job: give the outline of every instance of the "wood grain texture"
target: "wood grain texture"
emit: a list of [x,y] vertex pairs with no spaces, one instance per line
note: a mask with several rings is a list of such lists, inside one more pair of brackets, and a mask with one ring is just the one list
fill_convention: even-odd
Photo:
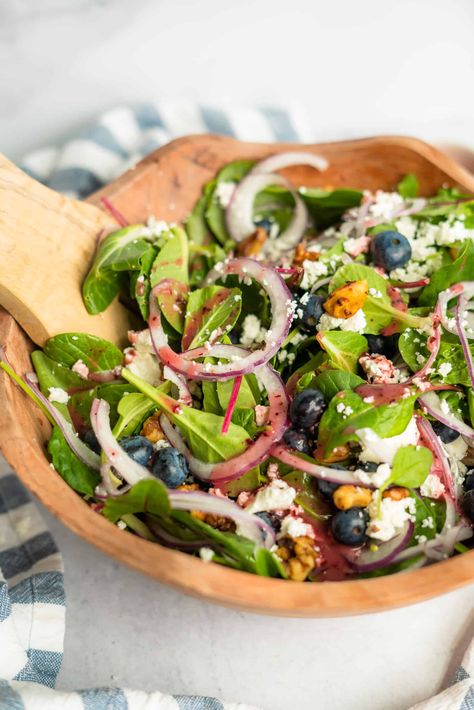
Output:
[[0,304],[9,310],[36,344],[42,345],[47,338],[61,332],[79,331],[100,335],[116,343],[124,342],[129,324],[129,314],[116,301],[105,314],[92,316],[87,313],[81,298],[81,285],[90,265],[101,230],[113,227],[114,223],[111,217],[92,205],[69,199],[45,187],[21,171],[0,154]]
[[[0,371],[0,448],[29,489],[73,531],[111,556],[145,574],[186,593],[224,605],[265,614],[308,617],[346,615],[377,611],[418,602],[474,581],[474,551],[423,569],[378,579],[320,584],[297,583],[267,579],[220,567],[140,539],[119,529],[91,510],[62,480],[50,467],[44,452],[44,445],[49,435],[49,425],[34,405]],[[214,136],[198,136],[178,140],[153,154],[90,200],[98,206],[101,195],[106,195],[132,221],[143,219],[150,214],[169,220],[181,220],[189,213],[204,183],[225,163],[236,158],[260,158],[291,146],[242,144],[232,140]],[[287,171],[293,181],[311,185],[325,185],[391,189],[406,172],[413,171],[418,175],[423,193],[430,194],[444,182],[474,193],[474,178],[458,164],[432,147],[413,139],[389,137],[305,147],[327,157],[332,162],[328,173],[321,174],[301,168]],[[32,368],[28,357],[32,344],[12,318],[4,311],[0,316],[0,344],[6,344],[9,358],[20,373]]]

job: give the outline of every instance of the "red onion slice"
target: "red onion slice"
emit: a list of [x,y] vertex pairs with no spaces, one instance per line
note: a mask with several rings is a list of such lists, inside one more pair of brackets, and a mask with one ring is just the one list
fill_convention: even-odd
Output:
[[361,482],[351,471],[335,469],[310,462],[291,452],[292,451],[282,444],[275,444],[270,450],[270,455],[280,461],[296,469],[307,473],[316,478],[342,485],[347,484],[352,484],[360,487],[373,488],[375,487]]
[[289,151],[273,155],[262,160],[255,165],[249,173],[253,175],[271,173],[288,167],[295,166],[307,165],[321,171],[325,171],[329,166],[329,162],[322,156],[308,152],[302,151]]
[[433,315],[433,334],[429,336],[426,344],[429,352],[429,356],[422,368],[402,383],[404,385],[411,383],[416,383],[416,381],[424,379],[427,375],[438,354],[441,341],[441,330],[440,326],[441,322],[441,313],[439,305],[437,303]]
[[185,378],[181,375],[177,373],[171,368],[167,366],[164,366],[163,371],[163,375],[164,379],[169,381],[174,384],[175,384],[178,389],[178,393],[179,397],[178,401],[189,406],[193,407],[193,402],[192,397]]
[[440,467],[440,477],[450,498],[456,502],[456,498],[455,486],[449,462],[445,451],[434,431],[429,421],[420,415],[417,419],[417,425],[421,435],[427,446],[432,452]]
[[235,241],[240,242],[251,235],[256,229],[253,217],[253,205],[257,194],[270,185],[279,185],[289,190],[295,202],[293,217],[288,227],[278,237],[276,241],[280,247],[285,250],[291,249],[300,242],[307,225],[308,215],[304,202],[283,177],[273,174],[249,174],[240,181],[235,189],[226,211],[226,224],[230,235]]
[[38,377],[33,373],[28,373],[23,379],[26,384],[48,412],[60,430],[73,453],[86,465],[95,470],[100,470],[100,457],[87,446],[79,437],[73,427],[40,390],[36,383]]
[[114,468],[123,480],[132,486],[140,481],[148,478],[152,478],[151,474],[146,467],[139,464],[132,459],[124,450],[117,441],[112,432],[109,419],[110,407],[108,403],[104,400],[94,399],[92,404],[90,417],[93,430],[100,445],[108,461]]
[[[271,445],[281,439],[287,426],[287,415],[289,400],[283,383],[280,377],[268,364],[255,370],[255,376],[268,393],[269,410],[266,430],[260,434],[256,440],[250,443],[244,452],[226,461],[215,463],[208,463],[194,457],[186,445],[180,433],[173,426],[164,414],[159,420],[163,431],[170,442],[178,451],[184,455],[193,474],[202,480],[209,480],[215,482],[226,482],[239,477],[261,463],[268,455]],[[246,351],[236,346],[226,345],[214,345],[209,351],[209,355],[213,357],[231,357]]]
[[348,560],[356,571],[360,573],[370,572],[387,566],[395,560],[401,551],[405,549],[413,536],[414,526],[411,521],[406,521],[403,527],[398,534],[388,541],[380,544],[374,552],[369,548],[363,549],[359,555],[352,553]]
[[238,534],[254,541],[258,546],[262,546],[262,541],[267,548],[271,548],[275,543],[275,534],[272,528],[268,525],[258,516],[247,512],[231,500],[213,495],[200,491],[181,491],[169,490],[168,495],[171,506],[174,510],[199,510],[203,512],[225,517],[234,521],[238,527]]
[[210,353],[205,347],[179,354],[175,352],[169,347],[167,337],[161,325],[161,318],[156,296],[160,288],[160,283],[152,291],[150,301],[150,314],[149,325],[152,342],[157,355],[161,362],[187,378],[205,380],[230,379],[253,371],[273,357],[285,339],[289,331],[292,318],[292,296],[282,277],[272,268],[252,259],[243,257],[222,263],[210,271],[204,284],[209,285],[228,275],[237,275],[244,279],[252,278],[262,285],[269,297],[272,311],[272,321],[267,334],[267,341],[263,348],[250,353],[240,350],[240,355],[236,355],[237,361],[223,364],[197,363],[189,360],[193,357],[204,357]]
[[418,280],[411,282],[395,281],[391,281],[391,285],[396,288],[404,290],[404,289],[408,289],[421,288],[428,285],[430,282],[430,278],[422,278]]
[[441,408],[440,400],[437,394],[433,391],[424,393],[419,399],[424,410],[433,417],[445,425],[457,432],[468,440],[470,445],[474,447],[474,429],[466,424],[451,413],[445,414]]

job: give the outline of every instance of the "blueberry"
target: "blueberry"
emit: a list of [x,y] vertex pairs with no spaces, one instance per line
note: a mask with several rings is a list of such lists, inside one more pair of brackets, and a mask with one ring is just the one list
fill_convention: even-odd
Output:
[[171,446],[158,451],[153,461],[152,470],[153,475],[161,480],[168,488],[175,488],[185,482],[189,472],[188,465],[183,455]]
[[305,432],[297,429],[289,428],[285,433],[283,437],[283,441],[290,447],[302,453],[309,454],[311,453],[307,437]]
[[464,513],[474,524],[474,488],[466,492],[463,496],[461,502],[461,506]]
[[363,508],[357,507],[339,511],[331,518],[331,530],[335,539],[342,544],[352,546],[357,546],[362,544],[366,538],[366,529],[368,521],[368,514]]
[[264,229],[269,233],[274,223],[271,219],[267,218],[263,218],[254,222],[256,226]]
[[148,463],[153,453],[153,445],[147,438],[137,435],[138,436],[125,437],[119,441],[121,446],[130,457],[137,463],[146,466]]
[[297,394],[293,400],[290,407],[290,418],[295,428],[307,430],[314,426],[318,422],[322,415],[325,406],[324,397],[321,391],[315,388],[313,389],[309,388]]
[[359,467],[362,470],[370,473],[375,472],[377,471],[379,464],[374,462],[368,461],[362,463]]
[[301,313],[298,317],[298,321],[297,323],[301,331],[312,334],[314,334],[317,325],[324,312],[323,308],[323,304],[326,299],[322,296],[311,294],[304,299],[304,302],[300,302],[297,308],[297,315],[301,309]]
[[464,484],[463,485],[466,492],[473,490],[474,490],[474,471],[469,471],[464,480]]
[[382,267],[388,271],[401,267],[410,260],[412,253],[411,247],[407,238],[399,232],[391,230],[387,230],[377,234],[372,238],[371,245],[371,252],[373,260],[377,266]]
[[260,511],[262,512],[257,512],[256,515],[270,527],[273,528],[273,521],[271,517],[268,512],[264,511]]
[[317,483],[319,491],[323,497],[327,499],[332,501],[332,496],[334,492],[340,485],[340,484],[324,480],[325,479],[318,479]]
[[101,447],[99,443],[93,430],[87,430],[82,437],[84,442],[96,453],[99,454],[101,453]]
[[369,354],[379,354],[391,359],[396,354],[398,349],[397,347],[398,337],[392,336],[370,335],[364,335],[368,343],[368,350]]
[[442,442],[446,444],[454,441],[459,437],[459,433],[449,427],[438,421],[434,421],[432,425],[433,429]]

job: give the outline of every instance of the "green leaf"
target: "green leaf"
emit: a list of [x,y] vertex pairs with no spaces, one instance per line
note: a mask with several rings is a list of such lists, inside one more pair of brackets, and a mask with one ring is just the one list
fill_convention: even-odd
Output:
[[137,483],[126,493],[120,496],[108,498],[102,511],[103,515],[114,523],[124,515],[138,513],[146,513],[160,516],[168,514],[171,508],[169,502],[166,488],[162,482],[156,479],[147,479]]
[[220,286],[208,286],[190,293],[186,310],[182,343],[183,350],[187,350],[204,344],[215,330],[221,329],[223,334],[229,331],[236,322],[240,314],[242,301],[241,291],[237,288],[230,289]]
[[[370,428],[381,438],[391,437],[402,433],[406,428],[412,416],[417,394],[400,400],[394,404],[385,404],[377,406],[370,402],[365,402],[363,398],[355,392],[347,391],[338,394],[331,400],[321,419],[319,427],[318,448],[324,449],[324,455],[328,455],[334,448],[350,441],[358,441],[356,430],[364,428]],[[338,411],[338,406],[341,410],[342,405],[351,411]]]
[[[247,408],[250,412],[250,413],[253,418],[253,409],[257,403],[248,381],[248,379],[245,375],[242,380],[235,406],[239,408]],[[227,410],[235,380],[231,379],[229,380],[221,381],[217,381],[217,395],[220,407],[223,412]]]
[[157,250],[155,247],[150,247],[143,255],[140,260],[140,267],[138,271],[131,272],[130,277],[130,288],[132,297],[136,300],[142,316],[144,320],[148,320],[149,310],[149,295],[151,290],[149,277],[151,268],[156,258]]
[[162,236],[163,244],[150,270],[150,284],[152,288],[164,279],[172,279],[187,284],[188,282],[188,271],[189,247],[187,237],[185,231],[180,227],[176,226],[171,228]]
[[97,336],[80,333],[64,333],[48,339],[44,346],[44,353],[53,360],[68,367],[72,367],[78,360],[82,360],[91,372],[95,372],[112,369],[123,364],[123,354],[121,350],[108,341]]
[[[455,384],[470,387],[471,381],[460,342],[450,342],[446,334],[442,337],[438,354],[432,368],[434,372],[430,375],[431,379],[438,378],[446,384]],[[427,359],[429,354],[426,346],[427,336],[415,330],[408,329],[400,335],[398,348],[403,359],[413,372],[419,371]],[[439,373],[439,367],[448,362],[451,366],[450,372],[442,376]],[[474,357],[474,344],[470,344],[471,353]]]
[[157,297],[158,304],[162,313],[165,317],[166,321],[179,333],[183,333],[184,323],[184,317],[189,288],[186,284],[170,278],[169,283],[169,288],[160,290]]
[[301,506],[306,513],[317,520],[326,520],[332,512],[331,504],[327,500],[323,498],[319,492],[316,479],[308,474],[298,470],[296,470],[284,475],[283,478],[288,484],[297,490],[297,495],[295,499],[295,503]]
[[208,195],[205,216],[208,225],[214,235],[219,242],[224,245],[230,238],[225,221],[225,211],[222,207],[216,192],[216,187],[219,182],[239,182],[250,170],[255,165],[253,161],[243,160],[229,163],[218,173],[215,182]]
[[367,338],[357,333],[345,331],[320,331],[317,336],[317,340],[323,350],[328,353],[330,367],[349,372],[355,372],[358,365],[358,359],[362,353],[367,352],[368,348]]
[[220,406],[219,399],[217,393],[217,383],[214,381],[210,381],[204,380],[201,384],[203,395],[203,407],[204,411],[216,414],[222,414],[222,410]]
[[415,174],[409,173],[402,178],[397,187],[399,194],[404,198],[413,198],[418,195],[419,187],[419,183],[417,178]]
[[141,265],[141,259],[149,248],[149,236],[144,237],[146,228],[142,225],[131,225],[111,233],[101,241],[90,270],[83,284],[82,291],[84,303],[89,313],[94,314],[100,313],[108,307],[124,285],[124,281],[121,272],[139,270]]
[[451,263],[443,266],[434,273],[430,278],[430,282],[422,291],[417,302],[421,306],[434,306],[441,291],[445,290],[455,283],[462,281],[467,281],[474,280],[474,243],[471,239],[465,241],[460,249],[458,257]]
[[141,393],[131,393],[123,396],[117,406],[118,420],[115,425],[113,432],[116,439],[135,434],[144,422],[156,409],[156,405],[145,395]]
[[339,392],[345,390],[353,390],[358,386],[364,383],[363,379],[357,375],[351,372],[346,372],[339,370],[328,370],[322,372],[314,377],[310,385],[306,386],[313,386],[319,389],[323,394],[327,403]]
[[[429,539],[433,539],[442,529],[444,525],[446,514],[446,505],[444,501],[434,500],[427,498],[422,498],[412,492],[412,498],[415,502],[416,509],[415,518],[415,527],[411,545],[417,545],[416,536],[423,535]],[[429,525],[422,523],[429,518],[433,519]]]
[[70,487],[83,495],[94,496],[95,487],[100,483],[100,474],[83,463],[77,457],[71,450],[59,428],[55,425],[48,444],[48,451],[51,457],[54,468]]
[[351,189],[338,189],[331,191],[325,190],[318,188],[300,188],[299,193],[306,205],[313,219],[316,228],[323,229],[337,223],[346,210],[360,205],[362,198],[362,192]]
[[206,245],[212,240],[212,236],[207,225],[205,218],[205,213],[208,200],[208,196],[204,195],[196,202],[191,215],[185,220],[185,228],[190,242],[197,245]]
[[427,447],[411,445],[399,448],[394,457],[391,474],[388,480],[384,485],[393,484],[409,488],[419,488],[424,482],[429,473],[433,463],[433,455]]
[[[38,378],[41,391],[47,398],[49,395],[49,388],[53,387],[57,387],[62,389],[69,393],[77,391],[92,391],[94,387],[93,383],[86,381],[67,367],[51,359],[41,351],[34,351],[31,356],[32,362]],[[70,416],[67,405],[54,402],[55,407],[70,421]]]
[[257,550],[255,557],[256,567],[256,573],[261,576],[270,577],[277,577],[287,579],[287,575],[281,562],[278,557],[265,548],[262,547]]

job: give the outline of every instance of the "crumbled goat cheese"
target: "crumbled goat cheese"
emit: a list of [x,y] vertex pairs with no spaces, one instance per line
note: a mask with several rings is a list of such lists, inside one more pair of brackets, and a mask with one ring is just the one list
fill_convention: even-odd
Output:
[[154,450],[157,451],[167,448],[171,446],[169,442],[165,439],[161,439],[156,442],[153,445]]
[[353,332],[364,333],[367,325],[366,317],[362,309],[359,309],[354,315],[346,319],[335,318],[325,313],[321,317],[317,327],[317,331],[333,330],[339,328],[344,331],[349,331]]
[[399,193],[393,192],[392,193],[379,190],[375,194],[375,199],[369,208],[369,214],[374,217],[388,221],[392,219],[395,212],[404,206],[404,200]]
[[267,334],[267,330],[261,326],[261,323],[257,316],[250,314],[245,317],[242,326],[242,332],[240,342],[244,347],[249,347],[255,344],[259,344],[265,341]]
[[129,339],[133,346],[124,350],[125,359],[125,363],[130,370],[135,374],[154,386],[158,385],[161,381],[161,367],[156,357],[153,347],[149,329],[138,332],[131,331],[129,334]]
[[214,556],[214,552],[211,548],[207,547],[204,546],[199,549],[199,555],[202,561],[207,563],[212,561],[212,560]]
[[48,398],[50,402],[55,402],[61,404],[67,404],[70,398],[68,394],[64,389],[57,387],[48,387],[49,393]]
[[258,491],[253,501],[244,509],[248,512],[254,513],[266,511],[279,510],[287,510],[292,504],[296,495],[296,490],[280,479],[273,479],[268,485]]
[[452,364],[448,362],[444,362],[446,363],[442,363],[438,368],[439,373],[442,377],[446,377],[452,370]]
[[389,498],[383,498],[380,503],[380,518],[379,515],[379,506],[378,493],[374,492],[372,500],[367,509],[370,519],[366,532],[369,537],[382,541],[387,541],[393,538],[401,529],[408,520],[414,521],[416,510],[416,505],[413,498],[409,497],[396,501]]
[[257,426],[264,426],[268,421],[269,407],[264,405],[256,405],[254,409],[255,413],[255,422]]
[[320,278],[328,275],[328,265],[322,261],[314,261],[304,260],[302,265],[304,270],[303,277],[300,285],[303,290],[309,290]]
[[362,355],[359,359],[359,363],[366,374],[369,382],[380,384],[398,382],[400,372],[395,368],[390,360],[384,356],[379,354],[373,354],[371,355]]
[[368,291],[369,295],[370,295],[375,298],[382,298],[382,294],[381,291],[372,287],[370,287]]
[[314,532],[313,527],[309,524],[305,523],[303,519],[298,517],[294,517],[291,515],[287,515],[282,521],[280,530],[277,536],[277,539],[281,539],[285,537],[296,538],[304,536],[308,536],[314,538]]
[[122,530],[125,530],[127,526],[125,522],[122,520],[118,520],[116,524],[117,527]]
[[437,475],[433,474],[429,474],[420,488],[421,495],[427,497],[435,499],[439,498],[443,495],[445,491],[445,487]]
[[381,487],[389,477],[391,473],[391,468],[388,464],[380,464],[375,472],[368,472],[361,469],[357,469],[354,474],[360,481],[366,485],[373,485],[377,488]]
[[236,183],[232,182],[221,181],[217,183],[215,190],[215,194],[219,202],[220,206],[224,209],[228,207],[235,189]]
[[362,447],[362,451],[359,455],[359,459],[364,462],[386,463],[392,464],[395,455],[399,448],[410,445],[417,445],[419,440],[419,434],[415,418],[412,418],[408,424],[404,432],[393,437],[381,438],[370,428],[365,428],[359,429],[355,432],[359,439]]
[[347,418],[349,416],[353,413],[353,409],[349,405],[345,405],[342,401],[336,405],[336,408],[337,412],[342,414],[343,419]]
[[83,379],[87,380],[89,375],[89,369],[81,359],[80,359],[75,362],[71,368],[71,370],[77,374]]

